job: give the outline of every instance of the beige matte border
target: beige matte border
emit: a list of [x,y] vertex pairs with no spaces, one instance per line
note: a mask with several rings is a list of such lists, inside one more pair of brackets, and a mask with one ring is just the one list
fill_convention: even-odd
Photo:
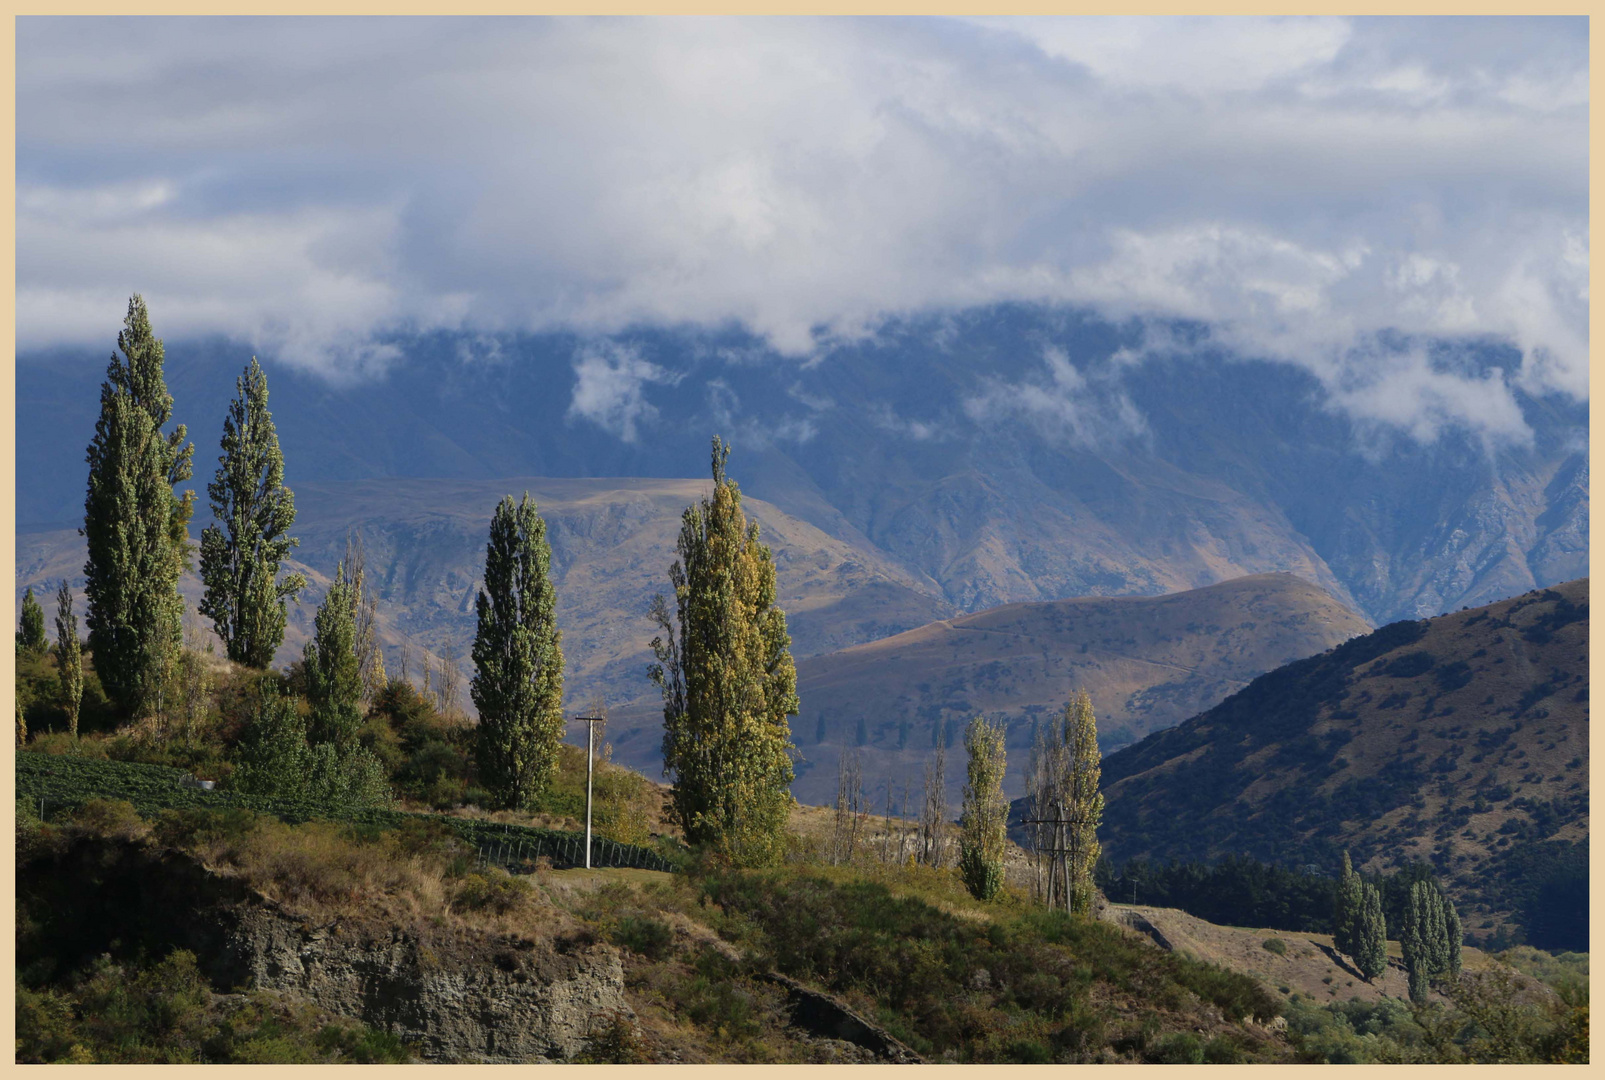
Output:
[[[1126,6],[1109,3],[1009,3],[1001,12],[975,2],[841,4],[837,3],[713,2],[705,0],[676,4],[638,0],[604,5],[475,3],[451,12],[417,3],[259,4],[241,7],[169,0],[165,4],[89,3],[62,5],[36,1],[11,5],[8,18],[0,22],[0,60],[5,78],[0,87],[0,135],[4,138],[0,190],[10,211],[3,219],[4,254],[0,259],[0,416],[8,421],[9,436],[0,441],[0,561],[15,568],[16,403],[15,398],[15,18],[33,15],[218,15],[233,14],[316,15],[447,14],[457,15],[726,14],[768,15],[1187,14],[1512,15],[1593,15],[1597,5],[1573,0],[1523,12],[1511,4],[1372,3],[1343,11],[1316,5],[1283,6],[1260,3],[1154,3]],[[647,1067],[689,1075],[737,1076],[754,1072],[840,1075],[884,1068],[880,1066],[556,1066],[544,1068],[589,1076],[636,1074]],[[15,1047],[15,934],[8,930],[0,935],[0,966],[8,973],[0,992],[0,1045]],[[0,918],[7,928],[15,926],[15,846],[6,843],[0,853],[4,884],[0,900]],[[15,738],[6,737],[0,808],[8,824],[15,821]],[[1605,859],[1595,847],[1590,853],[1591,941],[1599,941],[1601,926],[1600,886]],[[948,1066],[968,1074],[1049,1076],[1048,1066]],[[1388,1072],[1420,1077],[1469,1070],[1458,1066],[1370,1066]],[[1601,125],[1595,113],[1590,117],[1590,199],[1602,193],[1594,166]],[[1254,1076],[1306,1074],[1312,1066],[1254,1066]],[[1601,463],[1599,428],[1590,414],[1590,472]],[[200,1066],[203,1071],[263,1076],[261,1066]],[[0,649],[0,667],[7,685],[15,685],[15,656]],[[444,1066],[431,1068],[453,1072],[524,1069],[520,1066]],[[1540,1066],[1499,1068],[1499,1074],[1554,1075]],[[1163,1066],[1081,1066],[1086,1069],[1151,1072]],[[1590,515],[1590,563],[1596,561],[1602,545]],[[8,590],[3,605],[10,628],[17,624],[16,602]],[[92,1066],[54,1066],[51,1074],[91,1074]],[[123,1070],[149,1075],[169,1072],[164,1066],[123,1066]],[[1590,18],[1590,56],[1605,38]],[[1590,639],[1590,670],[1605,654],[1605,647]],[[1204,1065],[1195,1067],[1225,1077],[1240,1067]],[[340,1066],[297,1066],[295,1071],[337,1072]],[[1591,791],[1601,769],[1596,755],[1591,755]],[[1590,382],[1602,364],[1590,350]],[[15,694],[5,697],[14,732]]]

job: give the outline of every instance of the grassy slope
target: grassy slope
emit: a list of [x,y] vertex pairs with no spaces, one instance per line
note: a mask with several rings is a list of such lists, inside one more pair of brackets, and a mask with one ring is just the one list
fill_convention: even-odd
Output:
[[1344,846],[1371,870],[1423,859],[1433,862],[1462,910],[1468,930],[1488,932],[1513,915],[1519,861],[1538,851],[1563,851],[1587,838],[1587,578],[1478,609],[1389,627],[1273,672],[1206,713],[1105,760],[1105,849],[1112,857],[1211,858],[1233,851],[1272,861],[1333,864]]

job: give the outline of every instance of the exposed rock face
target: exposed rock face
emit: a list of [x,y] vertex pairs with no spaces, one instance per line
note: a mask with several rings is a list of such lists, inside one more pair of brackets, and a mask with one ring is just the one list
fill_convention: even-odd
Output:
[[189,855],[136,842],[83,838],[54,851],[36,853],[18,861],[18,909],[62,963],[72,965],[102,952],[192,950],[218,990],[249,986],[292,996],[398,1036],[430,1061],[507,1062],[566,1060],[582,1049],[595,1024],[620,1011],[630,1017],[619,954],[609,945],[561,937],[539,941],[422,922],[406,929],[337,919],[323,924],[287,910],[234,877],[214,872]]
[[580,1052],[596,1021],[618,1011],[634,1016],[624,999],[621,959],[612,947],[597,944],[565,952],[524,939],[467,940],[397,931],[381,937],[341,925],[317,926],[266,906],[254,906],[244,912],[225,944],[231,966],[248,973],[250,985],[301,997],[329,1011],[359,1019],[417,1046],[424,1058],[443,1061],[512,1062],[564,1060]]

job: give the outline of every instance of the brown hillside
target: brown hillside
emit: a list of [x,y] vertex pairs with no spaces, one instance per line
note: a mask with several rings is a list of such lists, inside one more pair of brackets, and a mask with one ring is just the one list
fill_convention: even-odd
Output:
[[1110,856],[1194,859],[1242,852],[1266,860],[1334,865],[1344,847],[1372,871],[1424,859],[1438,868],[1473,934],[1484,936],[1514,917],[1540,947],[1579,947],[1564,924],[1586,898],[1588,751],[1587,578],[1487,606],[1416,623],[1399,623],[1272,673],[1210,711],[1106,759],[1103,775],[1107,804],[1103,835]]
[[1009,605],[935,623],[872,643],[798,661],[801,714],[792,721],[795,739],[805,758],[793,790],[803,802],[828,803],[835,795],[837,758],[843,746],[857,746],[862,721],[866,787],[880,795],[883,784],[916,777],[944,729],[953,737],[948,776],[956,802],[963,769],[959,737],[965,722],[980,713],[1009,722],[1010,794],[1017,791],[1033,723],[1058,715],[1073,688],[1085,687],[1094,698],[1105,745],[1119,745],[1180,722],[1247,685],[1256,676],[1294,658],[1310,655],[1370,629],[1362,619],[1318,587],[1289,574],[1263,574],[1163,596],[1078,599]]

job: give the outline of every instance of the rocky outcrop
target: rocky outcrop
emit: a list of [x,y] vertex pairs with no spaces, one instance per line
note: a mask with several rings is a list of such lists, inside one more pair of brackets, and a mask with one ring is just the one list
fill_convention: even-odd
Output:
[[392,1034],[415,1047],[425,1060],[500,1063],[564,1060],[583,1050],[589,1034],[618,1014],[634,1019],[625,998],[622,962],[616,949],[585,936],[554,935],[538,941],[420,919],[402,928],[378,920],[314,920],[287,909],[233,877],[215,872],[188,854],[133,841],[86,837],[18,859],[18,909],[32,929],[23,952],[43,951],[67,968],[103,952],[161,953],[178,947],[192,951],[217,990],[248,987],[279,992]]
[[919,1064],[925,1061],[917,1052],[834,997],[808,987],[780,973],[772,971],[764,974],[765,979],[786,989],[791,1023],[816,1038],[838,1040],[861,1048],[873,1056],[869,1059],[904,1064]]
[[428,1060],[502,1063],[563,1060],[578,1054],[599,1022],[618,1012],[634,1017],[624,998],[622,965],[617,951],[605,944],[570,944],[567,950],[524,938],[464,938],[396,930],[383,935],[337,923],[320,927],[260,904],[244,912],[227,940],[230,966],[247,972],[249,985],[297,996],[331,1012],[355,1018],[413,1044]]

